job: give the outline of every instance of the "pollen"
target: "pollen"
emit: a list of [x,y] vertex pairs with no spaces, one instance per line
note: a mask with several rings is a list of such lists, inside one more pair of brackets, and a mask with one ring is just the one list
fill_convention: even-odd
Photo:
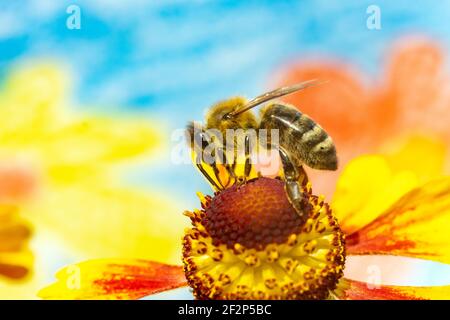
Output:
[[191,219],[192,227],[187,230],[183,240],[183,263],[188,283],[197,299],[326,299],[332,293],[343,273],[345,258],[344,236],[328,205],[323,198],[313,195],[309,186],[304,187],[305,199],[309,202],[306,220],[300,218],[289,202],[285,194],[284,183],[280,179],[258,178],[242,185],[230,187],[218,193],[213,197],[201,195],[202,209],[184,214]]

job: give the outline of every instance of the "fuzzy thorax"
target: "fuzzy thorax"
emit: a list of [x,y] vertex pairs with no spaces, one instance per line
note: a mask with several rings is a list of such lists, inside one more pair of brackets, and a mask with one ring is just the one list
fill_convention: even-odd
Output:
[[230,113],[239,109],[244,106],[247,101],[242,97],[235,97],[220,102],[212,106],[207,115],[206,116],[206,129],[218,129],[225,137],[226,130],[230,129],[234,130],[241,129],[249,129],[251,128],[256,129],[258,125],[254,114],[250,111],[245,112],[236,116],[228,117]]

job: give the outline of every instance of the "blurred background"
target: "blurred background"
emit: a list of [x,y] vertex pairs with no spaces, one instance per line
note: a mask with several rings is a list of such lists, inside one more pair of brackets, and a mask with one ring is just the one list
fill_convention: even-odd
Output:
[[[362,154],[381,153],[390,159],[393,168],[408,168],[420,183],[449,172],[448,149],[450,134],[450,87],[448,66],[450,2],[406,1],[323,0],[309,1],[219,1],[205,0],[183,1],[103,1],[0,0],[0,298],[34,298],[37,290],[51,281],[56,270],[69,263],[92,258],[127,257],[151,259],[179,264],[181,232],[188,222],[181,212],[200,206],[194,192],[212,193],[203,178],[189,163],[174,163],[173,156],[182,141],[176,132],[190,120],[202,120],[206,109],[219,100],[235,95],[251,97],[281,85],[317,78],[330,82],[286,98],[311,116],[329,132],[337,144],[342,169],[350,159]],[[448,267],[436,264],[395,260],[386,262],[384,280],[393,284],[450,283]],[[332,199],[338,173],[309,172],[315,191]],[[358,260],[349,266],[361,280],[367,277],[366,269],[355,270],[364,262]],[[432,277],[437,271],[445,272],[447,277]]]

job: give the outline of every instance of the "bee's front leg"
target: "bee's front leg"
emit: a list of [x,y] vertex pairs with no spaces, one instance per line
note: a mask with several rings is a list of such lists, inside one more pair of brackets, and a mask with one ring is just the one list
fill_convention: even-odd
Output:
[[235,180],[238,185],[244,185],[248,181],[252,171],[251,154],[252,151],[250,143],[250,137],[246,134],[243,141],[244,145],[243,147],[244,153],[244,158],[241,157],[239,143],[241,142],[236,142],[238,146],[234,150],[234,155],[233,170],[238,165],[243,165],[243,167],[240,167],[238,171],[240,173],[234,175]]
[[309,204],[301,188],[300,179],[304,178],[291,160],[289,154],[284,149],[280,147],[279,150],[280,157],[282,162],[285,181],[285,188],[288,198],[288,199],[301,218],[306,220],[308,209]]

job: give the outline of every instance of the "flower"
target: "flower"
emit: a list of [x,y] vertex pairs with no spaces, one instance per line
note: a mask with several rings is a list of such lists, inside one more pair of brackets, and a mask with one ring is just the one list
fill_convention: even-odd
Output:
[[187,279],[197,299],[323,299],[328,297],[330,291],[335,289],[339,279],[342,275],[345,258],[345,250],[342,233],[327,204],[320,198],[313,196],[310,189],[305,189],[310,207],[306,223],[300,218],[287,199],[282,181],[277,179],[257,178],[241,186],[235,185],[217,194],[214,198],[206,197],[201,200],[204,210],[186,214],[191,218],[193,226],[184,236],[183,259]]
[[[282,85],[318,77],[331,83],[285,98],[297,105],[325,128],[336,142],[343,170],[336,186],[329,181],[333,174],[311,175],[314,189],[329,195],[334,191],[331,205],[312,193],[311,186],[302,186],[310,207],[306,224],[297,220],[281,194],[280,179],[257,178],[242,186],[221,191],[213,197],[200,195],[202,209],[184,213],[191,219],[192,227],[186,230],[183,240],[183,258],[184,268],[140,260],[93,260],[65,268],[57,274],[57,282],[41,291],[40,296],[50,298],[136,298],[189,284],[197,298],[334,298],[343,299],[382,298],[399,299],[448,297],[450,287],[403,287],[387,285],[372,289],[368,284],[344,278],[345,255],[398,255],[449,263],[449,255],[444,238],[449,230],[445,223],[449,218],[449,179],[444,177],[448,148],[448,112],[447,75],[441,71],[442,57],[441,50],[427,40],[417,39],[395,49],[385,80],[368,90],[350,68],[319,62],[289,65],[279,78]],[[375,151],[383,155],[358,156]],[[324,227],[327,238],[317,231]],[[220,170],[218,176],[223,175],[227,170]],[[426,154],[426,161],[418,161]],[[294,259],[288,254],[295,253]]]
[[[362,179],[370,187],[372,177],[377,177],[383,173],[383,157],[373,156],[355,159],[345,170],[339,182],[334,201],[337,209],[336,215],[343,220],[339,222],[323,197],[314,196],[309,183],[303,184],[303,191],[308,203],[308,220],[301,222],[288,203],[281,180],[257,176],[242,185],[235,185],[217,193],[212,197],[200,195],[202,210],[184,213],[192,220],[192,227],[185,231],[183,243],[183,257],[184,267],[170,266],[150,261],[130,260],[94,260],[67,267],[57,274],[57,282],[43,289],[39,295],[44,298],[74,298],[78,299],[113,298],[136,298],[189,284],[198,299],[256,298],[263,299],[409,299],[445,298],[450,296],[450,286],[422,287],[404,287],[383,285],[375,288],[366,283],[343,278],[346,255],[371,255],[382,254],[407,256],[450,263],[450,250],[446,246],[450,215],[450,177],[440,178],[411,189],[385,173],[386,182],[392,181],[398,188],[376,181],[374,188],[360,189]],[[366,215],[361,219],[356,218],[360,211],[364,211],[365,202],[353,195],[386,192],[385,188],[398,193],[408,190],[398,198],[394,197],[366,203],[380,211],[368,221]],[[363,169],[371,175],[361,177],[357,171]]]

